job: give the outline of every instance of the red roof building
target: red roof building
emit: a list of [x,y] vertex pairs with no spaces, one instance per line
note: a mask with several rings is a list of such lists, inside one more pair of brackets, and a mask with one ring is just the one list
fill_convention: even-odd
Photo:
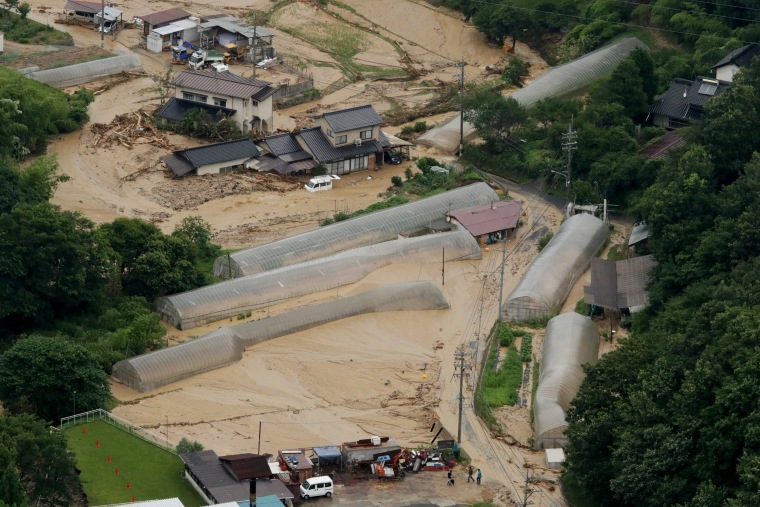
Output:
[[519,201],[502,201],[494,202],[488,205],[482,205],[460,209],[447,213],[447,219],[460,224],[471,233],[474,237],[500,232],[507,232],[516,228],[521,215],[521,206]]

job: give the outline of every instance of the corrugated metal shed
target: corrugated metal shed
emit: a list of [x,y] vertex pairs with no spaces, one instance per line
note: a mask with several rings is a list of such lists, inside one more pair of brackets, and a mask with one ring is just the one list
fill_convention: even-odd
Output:
[[657,264],[652,254],[618,261],[611,261],[594,258],[591,263],[591,284],[584,288],[584,298],[587,303],[606,308],[615,309],[629,308],[648,304],[648,294],[646,289],[649,279],[650,270]]
[[186,70],[176,76],[173,82],[175,86],[233,97],[245,99],[253,97],[259,100],[272,95],[275,91],[269,82],[241,77],[234,74],[195,70]]
[[154,26],[187,18],[191,16],[191,14],[180,8],[172,8],[165,10],[146,15],[141,17],[144,23]]
[[632,246],[644,240],[649,238],[650,232],[646,223],[647,222],[639,222],[634,225],[628,242],[628,246]]
[[67,0],[67,1],[64,7],[64,11],[73,11],[84,12],[94,14],[101,11],[102,4],[99,2],[91,2],[71,0]]
[[453,211],[447,214],[454,219],[467,229],[474,236],[478,236],[491,233],[516,228],[521,212],[521,204],[517,201],[499,201],[488,205],[481,205]]
[[364,105],[338,111],[324,113],[323,117],[334,132],[338,133],[382,124],[382,120],[378,114],[371,105]]
[[271,473],[268,462],[272,455],[268,454],[261,455],[250,453],[243,453],[218,457],[220,461],[235,478],[239,481],[266,477],[270,477]]

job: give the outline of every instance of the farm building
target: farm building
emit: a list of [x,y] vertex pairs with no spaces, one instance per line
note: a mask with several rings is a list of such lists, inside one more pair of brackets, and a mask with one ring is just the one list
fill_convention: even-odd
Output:
[[257,164],[256,159],[261,154],[251,139],[245,138],[239,140],[217,143],[176,151],[172,154],[161,157],[161,161],[172,171],[175,176],[180,177],[190,174],[204,175],[211,174],[222,174],[229,173],[244,167],[251,167]]
[[228,502],[250,501],[249,489],[236,480],[224,467],[216,453],[211,449],[197,452],[183,453],[179,455],[185,465],[185,477],[208,504],[216,504]]
[[216,46],[226,46],[230,44],[247,45],[256,62],[266,58],[274,57],[273,39],[275,34],[270,30],[262,26],[251,26],[230,15],[220,14],[203,17],[198,27],[199,43],[202,48],[211,49]]
[[403,156],[409,144],[401,140],[392,141],[379,129],[383,121],[371,105],[365,105],[352,108],[325,113],[315,119],[316,126],[293,133],[280,134],[265,138],[259,145],[264,153],[273,159],[271,162],[262,162],[263,167],[282,173],[299,174],[308,172],[317,165],[322,165],[327,169],[327,173],[341,175],[369,169],[374,169],[384,164],[386,153],[395,150]]
[[565,415],[585,376],[581,365],[596,362],[599,348],[599,332],[597,326],[589,319],[573,311],[555,317],[547,324],[543,346],[538,385],[533,403],[534,425],[534,446],[538,449],[564,447],[567,441],[565,430],[567,426]]
[[207,110],[212,118],[218,118],[219,112],[237,122],[241,132],[246,133],[252,131],[266,133],[273,131],[272,95],[275,91],[268,82],[241,77],[234,74],[197,70],[188,70],[177,75],[172,83],[175,87],[175,97],[170,98],[156,115],[170,121],[180,121],[189,109],[199,108]]
[[392,458],[401,452],[401,446],[393,439],[389,437],[382,437],[374,436],[368,439],[363,439],[352,442],[343,443],[341,448],[342,461],[347,470],[353,470],[359,467],[368,465],[376,462],[378,457],[387,455]]
[[196,41],[198,37],[198,19],[193,17],[190,13],[180,8],[172,8],[139,17],[143,23],[143,35],[148,50],[154,52],[160,52],[167,48],[178,44],[182,41]]
[[78,19],[87,22],[95,22],[94,19],[96,13],[100,12],[102,7],[110,7],[110,3],[101,4],[101,2],[94,2],[75,0],[68,0],[63,8],[63,12],[66,17]]
[[655,258],[651,255],[616,261],[612,261],[595,258],[591,260],[591,282],[589,286],[584,287],[584,299],[586,303],[614,311],[647,306],[649,301],[646,288],[649,281],[649,274],[656,264]]
[[505,320],[521,321],[550,316],[558,311],[575,283],[588,267],[592,257],[596,256],[604,246],[609,234],[609,229],[604,222],[589,214],[577,214],[566,220],[524,274],[517,286],[508,297],[502,309]]
[[231,364],[241,359],[243,350],[255,344],[268,340],[307,329],[340,319],[371,312],[440,310],[448,308],[448,304],[439,289],[429,281],[393,284],[379,287],[335,301],[304,307],[271,317],[238,325],[220,328],[215,331],[172,347],[158,350],[117,362],[113,367],[112,374],[114,379],[136,390],[144,392],[208,371]]
[[214,275],[221,278],[246,276],[281,267],[299,263],[358,247],[382,242],[397,238],[400,233],[422,227],[444,217],[447,212],[453,209],[489,203],[498,200],[497,194],[485,183],[480,182],[410,203],[365,215],[263,245],[239,251],[226,256],[219,257],[214,263]]
[[447,213],[447,218],[450,222],[460,224],[481,243],[489,243],[503,239],[507,239],[509,235],[513,235],[518,225],[522,210],[519,201],[497,201],[489,204],[460,209]]

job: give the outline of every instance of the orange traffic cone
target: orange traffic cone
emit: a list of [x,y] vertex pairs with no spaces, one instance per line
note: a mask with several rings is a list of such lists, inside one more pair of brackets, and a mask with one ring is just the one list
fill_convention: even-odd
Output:
[[98,447],[100,447],[99,440],[96,440],[95,446]]
[[133,494],[132,497],[131,501],[134,502],[135,502],[135,498]]
[[129,490],[130,488],[130,484],[128,481],[126,484],[126,489]]
[[110,455],[108,455],[107,460],[108,463],[112,462],[111,461]]
[[87,433],[86,426],[84,426],[83,429],[83,434],[86,434]]
[[119,470],[117,466],[115,469],[115,474],[117,475],[119,474]]

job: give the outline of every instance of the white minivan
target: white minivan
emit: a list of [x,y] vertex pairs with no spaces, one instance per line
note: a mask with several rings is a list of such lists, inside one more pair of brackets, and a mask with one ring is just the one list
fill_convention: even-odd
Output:
[[300,485],[300,495],[302,499],[307,499],[320,496],[331,497],[334,489],[332,479],[328,476],[311,477]]
[[313,192],[332,189],[332,184],[333,180],[338,180],[341,178],[336,175],[325,175],[323,176],[316,176],[310,179],[308,183],[304,187],[307,191]]

